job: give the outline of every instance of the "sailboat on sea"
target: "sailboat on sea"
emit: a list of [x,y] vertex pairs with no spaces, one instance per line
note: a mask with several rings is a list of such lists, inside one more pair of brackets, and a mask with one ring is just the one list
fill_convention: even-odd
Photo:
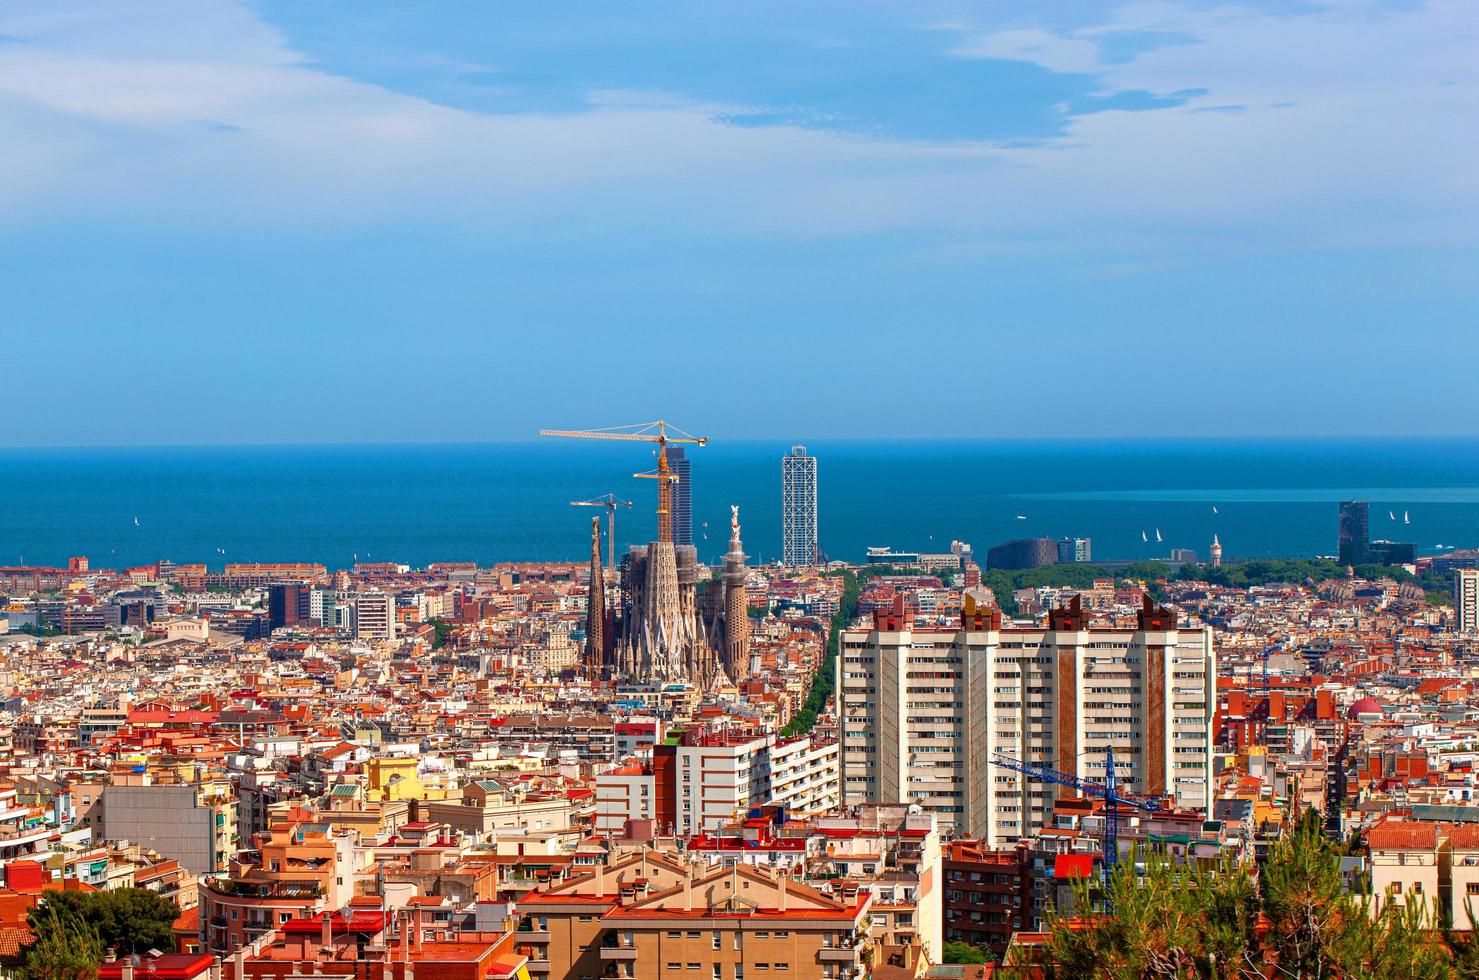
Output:
[[1162,542],[1162,536],[1159,528],[1155,528],[1156,542]]
[[1142,531],[1142,542],[1148,542],[1148,536],[1146,532]]
[[1404,510],[1404,516],[1403,518],[1404,524],[1410,524],[1410,518],[1408,510]]

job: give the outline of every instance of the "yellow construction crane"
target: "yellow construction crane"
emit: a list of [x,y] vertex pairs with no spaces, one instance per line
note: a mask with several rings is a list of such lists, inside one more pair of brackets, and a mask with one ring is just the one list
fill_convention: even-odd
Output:
[[634,506],[633,501],[624,501],[618,500],[615,494],[609,492],[592,500],[574,501],[569,502],[571,506],[589,506],[606,508],[608,512],[608,565],[614,569],[614,538],[615,512],[618,507],[630,508]]
[[653,422],[599,429],[579,430],[540,429],[539,436],[650,442],[657,444],[658,465],[655,472],[639,473],[634,477],[658,480],[658,534],[661,541],[672,542],[671,500],[673,483],[679,478],[669,470],[666,448],[669,443],[705,446],[708,441],[706,437],[696,437],[662,420]]

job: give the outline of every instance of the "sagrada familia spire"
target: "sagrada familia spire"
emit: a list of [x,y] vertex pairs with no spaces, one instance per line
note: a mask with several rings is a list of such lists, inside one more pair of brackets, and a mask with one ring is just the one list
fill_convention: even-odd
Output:
[[750,663],[750,622],[746,581],[745,557],[740,535],[739,506],[732,506],[730,547],[724,558],[722,577],[723,602],[721,669],[731,678],[757,673],[759,665]]
[[[707,445],[707,438],[691,435],[661,419],[651,423],[586,430],[540,429],[541,436],[646,442],[657,444],[657,471],[634,475],[658,481],[658,540],[630,550],[621,563],[621,634],[614,651],[614,662],[606,663],[604,652],[608,632],[604,618],[598,627],[596,619],[605,603],[595,603],[600,564],[598,540],[593,527],[592,584],[586,635],[601,638],[600,648],[589,638],[585,652],[586,667],[661,682],[678,680],[708,686],[718,674],[718,659],[708,641],[698,606],[698,585],[709,571],[698,563],[696,550],[691,544],[675,545],[673,516],[674,486],[681,476],[668,464],[669,443]],[[609,502],[613,519],[616,502],[613,496]]]
[[592,522],[592,537],[585,631],[585,646],[583,658],[583,665],[588,675],[596,675],[602,670],[605,653],[605,585],[600,543],[600,519],[597,515]]
[[629,550],[623,569],[624,628],[616,665],[617,674],[661,681],[686,681],[703,686],[711,683],[718,665],[698,613],[697,586],[706,571],[698,562],[695,547],[661,540]]

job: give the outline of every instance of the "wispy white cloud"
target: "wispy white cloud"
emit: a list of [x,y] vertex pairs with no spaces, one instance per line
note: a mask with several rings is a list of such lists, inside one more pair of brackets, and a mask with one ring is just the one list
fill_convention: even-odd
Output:
[[[1177,109],[1099,112],[1068,118],[1063,137],[1033,146],[889,141],[779,125],[745,128],[724,121],[755,108],[715,105],[672,92],[600,91],[580,112],[499,114],[452,108],[319,69],[249,8],[221,0],[182,5],[9,5],[0,14],[0,34],[27,40],[0,43],[1,212],[17,222],[80,214],[146,215],[194,223],[337,224],[421,217],[485,222],[636,221],[748,234],[831,235],[892,229],[924,229],[996,236],[1053,235],[1080,242],[1112,230],[1215,232],[1242,229],[1282,242],[1338,241],[1376,224],[1398,240],[1473,235],[1479,206],[1479,135],[1473,128],[1479,77],[1471,11],[1458,1],[1399,11],[1352,0],[1293,16],[1165,2],[1129,4],[1075,30],[960,28],[954,56],[1022,60],[1099,79],[1104,92],[1205,90]],[[1195,40],[1110,52],[1106,39],[1137,33]]]
[[1091,73],[1101,66],[1099,46],[1086,36],[1065,36],[1038,29],[1010,29],[998,31],[967,34],[964,40],[950,52],[958,57],[999,59],[1032,62],[1056,72]]

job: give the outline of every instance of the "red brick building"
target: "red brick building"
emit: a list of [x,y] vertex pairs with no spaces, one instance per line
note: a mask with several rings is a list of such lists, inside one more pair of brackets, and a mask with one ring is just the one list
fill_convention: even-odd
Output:
[[945,940],[963,942],[1004,953],[1013,933],[1032,925],[1028,913],[1032,901],[1031,862],[1026,844],[1010,850],[987,850],[977,841],[964,840],[947,843],[942,862],[944,880],[943,903],[943,934]]

